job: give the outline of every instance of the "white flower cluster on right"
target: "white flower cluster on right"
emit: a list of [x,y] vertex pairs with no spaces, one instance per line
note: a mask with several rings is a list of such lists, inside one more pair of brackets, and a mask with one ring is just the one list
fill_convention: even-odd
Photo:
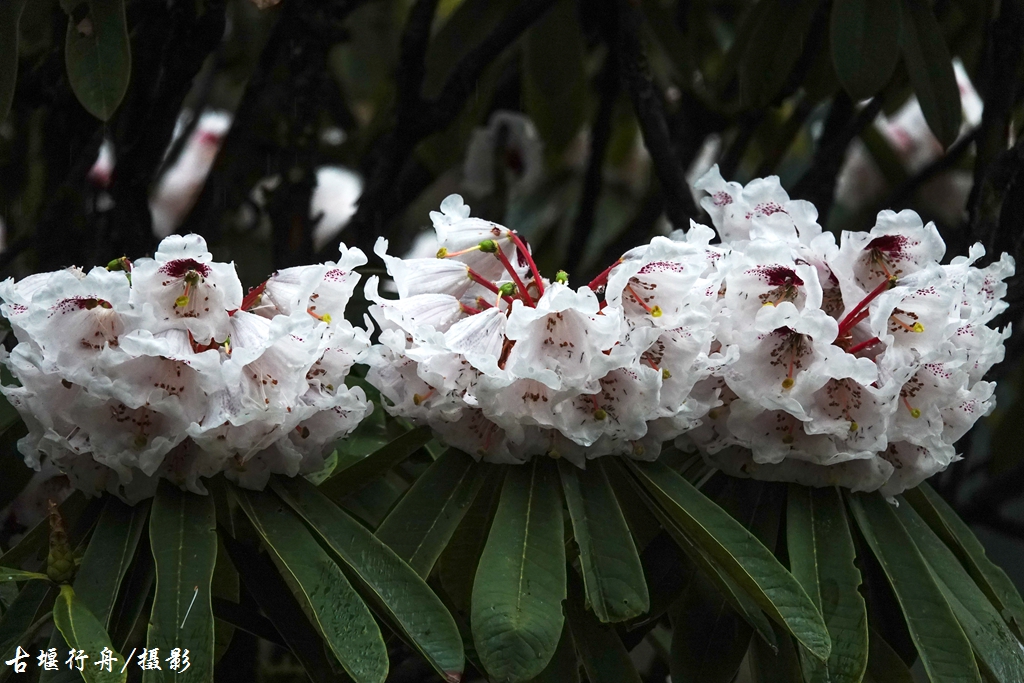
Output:
[[744,187],[724,181],[715,167],[696,185],[710,194],[701,201],[717,229],[727,253],[719,263],[721,286],[715,312],[716,340],[730,360],[700,388],[716,391],[720,401],[698,427],[680,438],[679,446],[696,446],[708,462],[734,475],[820,486],[836,485],[893,496],[916,485],[959,458],[953,444],[994,407],[994,384],[981,379],[1002,358],[1009,329],[998,331],[988,325],[1006,307],[1004,279],[1013,274],[1013,259],[1007,255],[983,269],[972,264],[985,254],[981,244],[940,266],[946,248],[933,223],[925,225],[914,211],[882,211],[870,232],[843,232],[838,246],[833,235],[820,229],[815,208],[808,202],[790,199],[775,177],[754,180]]
[[537,456],[566,457],[582,467],[588,458],[610,455],[657,458],[664,440],[701,453],[709,463],[733,475],[897,494],[950,465],[957,457],[954,444],[993,404],[994,384],[981,378],[1001,358],[1008,331],[988,326],[1005,307],[1006,278],[1014,271],[1009,255],[983,269],[972,265],[985,254],[981,245],[941,266],[945,246],[935,228],[910,211],[881,213],[870,232],[843,234],[839,242],[817,223],[817,212],[811,203],[790,199],[774,176],[741,186],[723,181],[716,166],[696,184],[722,243],[713,245],[714,231],[699,224],[626,253],[586,287],[570,288],[564,272],[549,280],[540,276],[528,247],[513,230],[473,217],[458,195],[447,198],[432,216],[441,248],[436,258],[401,259],[387,254],[384,240],[377,248],[397,286],[398,300],[380,297],[375,277],[366,286],[373,316],[382,327],[380,343],[370,350],[368,380],[380,389],[389,411],[433,428],[443,440],[489,462],[521,462]]

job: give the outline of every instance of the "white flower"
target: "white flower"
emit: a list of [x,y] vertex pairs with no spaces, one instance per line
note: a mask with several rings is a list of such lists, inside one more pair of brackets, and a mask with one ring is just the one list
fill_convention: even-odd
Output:
[[89,494],[107,490],[131,502],[153,495],[160,477],[199,493],[206,493],[201,479],[223,472],[243,485],[264,486],[272,472],[293,476],[318,470],[333,442],[354,428],[370,409],[362,389],[348,389],[344,382],[351,367],[369,348],[368,334],[344,319],[344,310],[359,277],[351,269],[366,262],[361,252],[343,248],[341,261],[281,272],[244,299],[232,264],[214,263],[201,238],[194,236],[165,238],[154,259],[126,260],[84,273],[74,268],[1,284],[2,312],[10,318],[20,343],[5,361],[21,385],[1,388],[29,426],[29,434],[18,443],[28,465],[39,468],[43,457]]
[[[398,259],[387,255],[383,240],[376,249],[396,282],[398,300],[381,298],[375,278],[367,282],[366,295],[375,305],[369,310],[382,328],[379,345],[368,354],[368,381],[381,391],[390,412],[430,426],[449,444],[492,462],[522,462],[534,456],[564,457],[583,467],[587,458],[613,454],[650,458],[658,455],[661,440],[670,439],[697,422],[710,403],[687,396],[694,383],[710,374],[711,308],[718,287],[709,280],[709,234],[676,241],[661,238],[649,247],[630,251],[587,287],[571,288],[564,273],[550,281],[540,277],[527,245],[511,230],[470,216],[460,197],[449,197],[432,217],[441,247],[436,259]],[[594,290],[605,292],[603,302]]]
[[207,344],[212,340],[223,341],[229,333],[229,311],[239,308],[242,303],[242,288],[233,265],[214,262],[204,240],[196,235],[171,235],[163,240],[153,259],[139,259],[133,263],[130,303],[150,319],[145,326],[154,333],[169,329],[187,329],[198,343]]
[[801,200],[791,200],[776,176],[754,180],[744,186],[723,179],[716,164],[694,184],[695,188],[706,191],[710,196],[701,199],[701,206],[708,212],[723,242],[729,245],[751,239],[763,238],[791,242],[808,242],[822,232],[821,226],[817,224],[817,210],[808,202]]

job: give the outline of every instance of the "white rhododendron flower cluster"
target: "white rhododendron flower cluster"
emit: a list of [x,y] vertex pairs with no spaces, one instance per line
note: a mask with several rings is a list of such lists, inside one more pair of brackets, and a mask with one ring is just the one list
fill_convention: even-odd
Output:
[[206,491],[200,479],[221,473],[243,486],[262,489],[272,472],[291,476],[318,470],[334,441],[354,428],[370,409],[361,388],[348,389],[344,383],[350,368],[370,344],[367,333],[344,320],[345,308],[359,277],[352,269],[367,262],[361,251],[342,247],[340,262],[283,269],[245,296],[233,265],[214,261],[201,237],[172,235],[162,241],[154,258],[122,259],[86,272],[75,267],[0,283],[0,311],[10,322],[18,342],[5,362],[20,385],[1,388],[30,428],[18,445],[28,464],[38,469],[44,457],[68,475],[75,487],[94,494],[106,489],[131,502],[152,495],[161,477],[201,494]]
[[936,230],[912,212],[882,212],[873,230],[836,237],[822,230],[812,204],[789,199],[776,178],[758,179],[744,187],[723,181],[716,166],[697,184],[722,243],[713,245],[714,231],[699,224],[628,252],[586,287],[571,288],[564,272],[549,281],[541,276],[525,243],[514,231],[470,215],[460,196],[452,195],[431,215],[440,247],[436,258],[399,259],[388,254],[384,239],[375,247],[395,281],[398,299],[380,297],[376,277],[365,286],[372,314],[382,328],[380,343],[368,353],[369,381],[379,388],[390,412],[430,426],[449,444],[491,462],[523,462],[535,456],[565,457],[582,467],[586,459],[613,454],[653,460],[666,440],[699,452],[713,465],[735,475],[898,494],[944,468],[957,457],[953,444],[992,406],[994,385],[981,379],[1002,356],[1007,334],[988,325],[1006,306],[1002,300],[1014,262],[1007,256],[983,269],[972,264],[984,255],[981,245],[941,266],[945,247]]
[[697,185],[710,194],[701,201],[722,238],[725,255],[717,264],[721,286],[715,307],[716,341],[729,360],[697,389],[716,392],[719,401],[699,427],[680,438],[680,446],[695,445],[710,463],[735,475],[821,486],[838,484],[854,490],[880,490],[890,497],[916,485],[958,459],[953,444],[993,407],[994,384],[981,379],[991,366],[1002,359],[1008,330],[999,331],[987,326],[1006,307],[1004,279],[1013,273],[1013,260],[1007,255],[983,269],[971,265],[985,254],[980,245],[940,266],[946,248],[933,224],[924,225],[916,212],[882,211],[870,232],[843,233],[839,242],[816,223],[817,213],[810,203],[790,199],[775,177],[755,180],[744,187],[723,180],[715,167]]
[[[536,455],[565,457],[581,466],[587,458],[616,453],[653,460],[664,442],[696,425],[709,408],[691,389],[711,373],[711,314],[717,285],[706,274],[714,272],[709,229],[694,243],[661,238],[631,252],[588,287],[570,288],[563,272],[550,281],[540,276],[528,248],[515,231],[469,216],[469,207],[453,194],[432,215],[440,247],[437,258],[400,259],[387,254],[386,240],[376,246],[394,280],[400,297],[392,301],[379,296],[377,278],[368,280],[366,291],[372,314],[382,328],[379,345],[370,351],[368,380],[381,390],[391,412],[429,425],[449,444],[491,462],[523,462]],[[603,302],[594,292],[607,284]]]

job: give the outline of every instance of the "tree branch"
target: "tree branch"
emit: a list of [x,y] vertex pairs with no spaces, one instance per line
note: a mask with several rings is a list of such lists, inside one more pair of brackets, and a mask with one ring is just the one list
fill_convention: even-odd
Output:
[[201,15],[196,15],[196,5],[188,0],[174,0],[165,11],[148,13],[136,30],[132,50],[141,63],[132,80],[132,88],[115,121],[115,145],[117,160],[110,189],[115,205],[109,224],[111,229],[106,246],[109,252],[100,254],[100,261],[127,253],[139,255],[152,251],[155,244],[148,202],[149,189],[170,142],[182,104],[206,59],[222,41],[225,25],[225,0],[207,2]]
[[883,100],[881,95],[876,95],[870,102],[855,113],[854,102],[841,90],[834,99],[810,167],[796,184],[790,194],[794,197],[809,200],[818,208],[820,224],[826,224],[834,200],[836,181],[846,156],[845,152],[852,141],[860,132],[874,121],[882,107]]
[[690,219],[697,217],[698,213],[690,188],[685,179],[685,170],[676,155],[669,133],[663,101],[653,82],[640,36],[643,19],[639,8],[626,0],[618,0],[618,52],[623,78],[628,88],[642,133],[645,145],[651,157],[653,166],[664,191],[666,213],[674,227],[684,229],[688,227]]
[[[371,169],[356,212],[347,229],[353,236],[354,244],[369,249],[382,225],[404,208],[405,201],[395,201],[393,193],[395,183],[415,147],[430,134],[447,128],[460,113],[484,71],[503,51],[554,4],[554,0],[521,0],[480,43],[463,56],[451,73],[434,102],[424,102],[419,91],[422,80],[421,65],[411,63],[413,57],[404,55],[400,61],[404,68],[396,80],[405,88],[416,86],[416,93],[399,92],[400,110],[396,112],[396,126],[381,138],[369,155]],[[407,48],[410,54],[425,48],[417,22],[432,4],[427,0],[418,3],[419,12],[412,13],[402,41],[403,53]]]
[[1024,65],[1024,48],[1019,41],[1024,29],[1024,0],[1005,0],[1000,5],[998,18],[990,22],[985,55],[984,106],[976,150],[974,182],[968,202],[970,235],[964,234],[959,245],[950,245],[962,252],[972,238],[989,244],[998,228],[1000,211],[1006,184],[1001,182],[999,158],[1005,158],[1012,122],[1012,108],[1018,98],[1021,70]]
[[597,206],[603,186],[603,173],[606,154],[611,135],[613,113],[619,92],[619,76],[618,59],[613,48],[610,44],[600,78],[600,87],[601,97],[598,109],[591,129],[589,154],[578,212],[576,217],[570,242],[571,247],[566,254],[566,269],[571,273],[577,268],[584,252],[583,248],[593,228]]

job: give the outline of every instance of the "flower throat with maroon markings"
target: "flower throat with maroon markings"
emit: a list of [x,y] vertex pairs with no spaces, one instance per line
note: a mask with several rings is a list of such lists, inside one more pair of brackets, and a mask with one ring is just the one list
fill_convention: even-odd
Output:
[[789,198],[774,176],[745,185],[724,182],[716,166],[696,184],[722,243],[712,244],[716,232],[700,223],[627,252],[587,286],[572,288],[564,271],[549,280],[540,274],[527,245],[513,230],[473,217],[459,195],[451,195],[431,216],[440,246],[437,258],[403,259],[389,255],[383,238],[376,247],[397,287],[398,299],[381,297],[376,276],[365,285],[372,315],[382,329],[379,343],[368,351],[369,381],[381,391],[390,412],[431,426],[442,440],[488,462],[522,462],[538,456],[564,457],[583,467],[586,459],[614,454],[654,460],[666,440],[699,453],[712,465],[734,475],[897,494],[947,467],[957,456],[953,445],[993,404],[994,384],[981,379],[1002,356],[1007,331],[989,325],[1005,308],[1005,280],[1014,270],[1008,255],[982,269],[972,265],[985,255],[980,245],[942,265],[945,247],[935,228],[910,211],[882,211],[871,231],[835,236],[822,230],[813,204]]

